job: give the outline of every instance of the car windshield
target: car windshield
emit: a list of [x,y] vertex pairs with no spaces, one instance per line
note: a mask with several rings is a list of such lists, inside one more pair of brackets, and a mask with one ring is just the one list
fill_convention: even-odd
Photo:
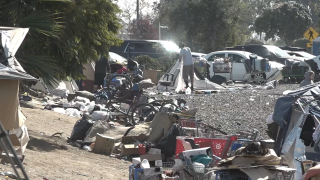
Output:
[[270,52],[274,53],[277,57],[281,58],[286,57],[290,57],[290,55],[281,49],[275,46],[271,46],[265,45],[265,46]]
[[128,60],[123,57],[117,54],[110,52],[109,51],[110,60],[111,62],[126,63],[127,61]]
[[160,43],[167,51],[174,52],[179,52],[180,51],[179,46],[174,43],[170,41],[166,41],[164,42],[160,42]]

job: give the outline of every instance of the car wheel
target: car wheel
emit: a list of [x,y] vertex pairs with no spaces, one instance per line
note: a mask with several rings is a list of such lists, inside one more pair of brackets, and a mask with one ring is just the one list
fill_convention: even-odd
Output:
[[261,73],[258,74],[258,73],[254,75],[254,79],[252,80],[256,83],[261,84],[264,82],[265,82],[265,76]]

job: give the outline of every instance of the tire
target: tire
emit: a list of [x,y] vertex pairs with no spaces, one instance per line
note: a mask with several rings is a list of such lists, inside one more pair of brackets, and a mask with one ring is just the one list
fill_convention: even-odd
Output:
[[266,75],[263,73],[259,73],[252,75],[254,76],[253,81],[255,83],[261,84],[265,82],[266,80]]
[[290,82],[294,84],[295,82],[296,84],[296,78],[295,77],[291,77],[290,80]]
[[[110,99],[131,99],[132,85],[133,87],[131,79],[128,76],[124,75],[114,75],[116,76],[112,76],[106,83],[106,85],[108,96],[110,96]],[[119,86],[115,86],[112,80],[116,78],[117,79],[125,79],[124,83],[123,84]]]
[[[158,112],[151,104],[143,103],[145,104],[140,104],[135,107],[132,109],[130,119],[133,125],[135,125],[139,123],[139,121],[144,121],[150,116],[154,115]],[[138,111],[137,113],[135,112]]]

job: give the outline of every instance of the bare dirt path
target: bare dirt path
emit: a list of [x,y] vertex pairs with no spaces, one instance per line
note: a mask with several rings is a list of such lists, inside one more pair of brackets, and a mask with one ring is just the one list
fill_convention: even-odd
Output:
[[[22,106],[22,111],[27,117],[26,125],[28,129],[30,140],[27,147],[26,156],[23,163],[30,179],[41,179],[46,178],[50,180],[86,180],[90,179],[105,180],[119,180],[128,179],[128,166],[132,163],[122,160],[103,155],[96,154],[79,149],[71,146],[66,143],[66,138],[71,134],[74,124],[79,118],[70,117],[51,111],[43,109],[43,106],[35,105],[34,107]],[[7,165],[0,165],[0,171],[6,172],[9,171],[13,172],[11,166]],[[56,137],[52,137],[50,136],[57,132],[62,133],[62,138]],[[4,177],[0,177],[0,179],[4,179]]]

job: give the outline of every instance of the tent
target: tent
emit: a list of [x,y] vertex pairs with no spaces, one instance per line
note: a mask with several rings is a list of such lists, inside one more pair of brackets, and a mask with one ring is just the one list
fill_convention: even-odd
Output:
[[44,82],[43,83],[42,78],[40,78],[38,82],[34,85],[31,86],[32,89],[38,90],[51,93],[54,89],[60,88],[58,89],[65,89],[69,90],[69,93],[74,93],[79,90],[79,89],[75,81],[74,80],[66,81],[55,81],[58,83],[54,83],[52,87],[50,87],[46,86]]
[[[171,68],[171,69],[167,72],[174,75],[173,85],[170,87],[168,87],[168,90],[173,90],[177,92],[184,89],[185,85],[185,84],[182,77],[182,63],[178,62],[180,61],[178,59],[177,61]],[[200,76],[199,78],[200,74],[195,72],[197,72],[197,70],[195,67],[194,80],[194,85],[197,90],[214,90],[225,89],[224,87],[214,83],[205,78],[201,77]],[[167,87],[160,85],[162,84],[158,84],[158,89],[161,90],[165,90],[166,88]],[[161,80],[166,80],[166,78],[164,74],[160,79]]]
[[273,121],[279,126],[275,141],[275,145],[274,149],[279,157],[282,153],[284,156],[287,163],[288,161],[290,168],[296,168],[297,170],[295,179],[299,179],[301,176],[301,165],[297,158],[303,160],[307,159],[309,160],[320,161],[320,153],[316,149],[318,146],[312,142],[313,138],[312,135],[314,131],[314,128],[318,127],[319,123],[320,113],[320,83],[315,83],[298,89],[294,91],[290,91],[287,95],[279,98],[276,103],[274,110],[273,117]]

